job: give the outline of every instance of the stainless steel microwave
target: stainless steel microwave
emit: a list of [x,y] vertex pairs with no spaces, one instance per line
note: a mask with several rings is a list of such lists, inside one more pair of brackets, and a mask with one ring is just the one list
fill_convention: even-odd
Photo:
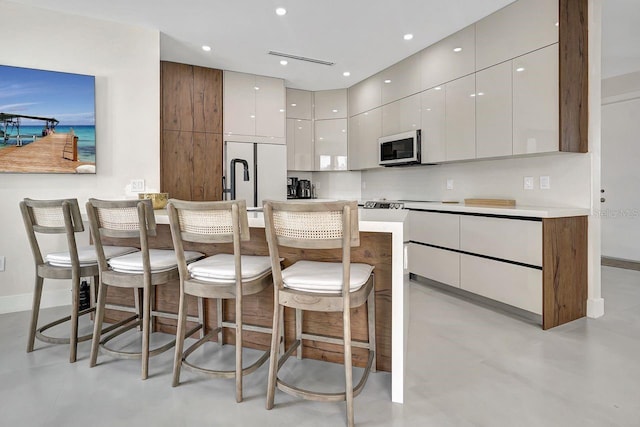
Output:
[[421,130],[414,130],[393,135],[382,137],[378,139],[379,145],[379,164],[383,166],[393,166],[420,163],[421,159]]

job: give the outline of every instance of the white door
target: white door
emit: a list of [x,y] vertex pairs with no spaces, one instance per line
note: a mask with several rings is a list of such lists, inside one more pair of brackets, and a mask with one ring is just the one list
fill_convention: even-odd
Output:
[[[255,180],[254,155],[254,143],[230,142],[226,142],[225,170],[226,184],[227,188],[232,188],[231,162],[235,159],[235,187],[236,191],[235,200],[246,200],[248,208],[254,206],[254,184]],[[244,182],[244,166],[240,160],[246,160],[249,173],[249,180]],[[232,200],[232,195],[229,194],[228,200]]]
[[[286,146],[278,144],[257,144],[257,200],[258,206],[262,206],[264,200],[286,200],[287,168],[287,161]],[[247,200],[247,206],[250,206]]]

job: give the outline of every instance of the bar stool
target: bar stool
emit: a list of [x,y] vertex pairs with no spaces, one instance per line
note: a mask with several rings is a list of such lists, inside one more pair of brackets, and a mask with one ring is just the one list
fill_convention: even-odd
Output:
[[[156,224],[151,200],[134,200],[110,201],[91,199],[85,204],[97,254],[100,277],[98,291],[98,296],[90,362],[91,368],[96,365],[99,348],[104,352],[114,357],[131,359],[142,358],[142,379],[147,379],[149,358],[162,353],[175,345],[175,339],[168,343],[152,350],[149,349],[151,315],[162,317],[162,313],[152,312],[151,297],[155,286],[167,283],[177,278],[177,260],[174,250],[156,249],[149,249],[148,236],[156,236]],[[111,334],[101,339],[101,332],[106,302],[107,286],[134,289],[134,299],[142,301],[137,313],[121,322],[121,326]],[[116,350],[106,346],[107,342],[131,329],[142,325],[142,352]],[[102,238],[121,239],[137,239],[141,247],[140,251],[107,260]],[[199,252],[189,251],[183,254],[188,262],[203,257]],[[142,289],[142,297],[137,296]],[[170,315],[165,317],[176,318]]]
[[[173,387],[178,385],[182,366],[192,371],[212,377],[223,378],[236,378],[236,401],[241,402],[243,397],[242,378],[258,369],[269,357],[268,349],[256,362],[243,369],[243,329],[271,334],[271,328],[244,324],[242,319],[243,297],[259,293],[272,284],[271,269],[271,260],[269,256],[259,256],[241,255],[241,241],[248,241],[250,237],[246,207],[246,201],[240,200],[217,202],[190,202],[171,199],[167,205],[174,245],[177,255],[181,286],[178,324],[173,376]],[[202,368],[187,361],[188,356],[218,333],[218,343],[222,345],[222,330],[225,326],[235,329],[235,370],[225,371]],[[186,332],[186,294],[204,298],[217,298],[217,326],[183,352],[185,337],[191,335]],[[210,244],[219,243],[233,243],[233,254],[217,254],[195,262],[187,266],[184,255],[184,243]],[[235,299],[236,322],[223,322],[222,299]]]
[[[283,202],[267,201],[264,206],[266,235],[272,262],[274,286],[274,314],[266,409],[273,409],[275,388],[304,399],[329,402],[346,401],[348,426],[354,426],[353,398],[361,392],[371,370],[375,371],[375,300],[373,266],[361,263],[351,263],[351,247],[360,246],[357,202],[341,201],[324,203],[316,202]],[[344,345],[345,392],[329,393],[307,390],[288,383],[278,378],[278,372],[293,352],[298,349],[298,358],[302,358],[302,344],[304,339]],[[302,311],[343,312],[343,338],[302,333]],[[279,246],[308,250],[341,249],[341,262],[327,262],[300,260],[281,271],[279,260]],[[368,307],[368,342],[352,341],[350,309],[366,303]],[[281,356],[279,342],[282,338],[277,331],[281,326],[285,306],[296,310],[296,340]],[[354,389],[352,383],[352,345],[370,350],[367,365],[359,382]]]
[[[93,312],[95,307],[79,311],[79,293],[81,277],[91,277],[95,284],[98,278],[98,266],[94,248],[90,246],[77,247],[75,233],[83,232],[84,228],[77,199],[41,200],[34,200],[26,198],[19,204],[35,262],[36,275],[27,349],[27,353],[34,351],[35,337],[44,342],[56,344],[70,344],[70,363],[76,362],[77,356],[77,343],[91,339],[91,333],[78,338],[78,320],[80,316]],[[72,291],[72,301],[71,314],[56,320],[38,328],[37,326],[44,281],[44,279],[71,279]],[[43,257],[36,234],[66,234],[67,252],[50,253]],[[70,320],[71,329],[69,338],[58,338],[45,335],[44,331]],[[133,252],[138,249],[127,247],[110,247],[105,248],[106,256],[111,257]]]

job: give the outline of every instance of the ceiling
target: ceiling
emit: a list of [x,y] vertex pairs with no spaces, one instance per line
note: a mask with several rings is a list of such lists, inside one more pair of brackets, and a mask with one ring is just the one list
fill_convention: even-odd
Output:
[[[17,3],[160,30],[161,36],[161,59],[223,69],[283,78],[287,87],[318,90],[348,87],[476,21],[514,0],[205,0],[109,0],[13,0]],[[640,21],[640,0],[603,0],[603,77],[609,77],[640,70],[640,32],[635,24]],[[281,58],[266,54],[271,50],[333,62],[333,67],[290,59],[286,66],[280,65]],[[287,8],[287,15],[279,16],[274,12],[277,7]],[[407,33],[415,35],[411,41],[405,41],[402,36]],[[210,53],[202,50],[201,45],[210,45]],[[345,71],[352,73],[349,77],[342,76]]]

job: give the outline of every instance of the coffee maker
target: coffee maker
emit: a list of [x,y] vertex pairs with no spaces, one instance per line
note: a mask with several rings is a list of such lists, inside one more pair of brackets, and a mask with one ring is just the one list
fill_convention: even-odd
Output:
[[311,182],[308,180],[299,180],[298,183],[297,197],[303,199],[309,199],[312,197],[311,190]]
[[294,199],[298,197],[298,178],[296,177],[288,177],[287,182],[287,199]]

